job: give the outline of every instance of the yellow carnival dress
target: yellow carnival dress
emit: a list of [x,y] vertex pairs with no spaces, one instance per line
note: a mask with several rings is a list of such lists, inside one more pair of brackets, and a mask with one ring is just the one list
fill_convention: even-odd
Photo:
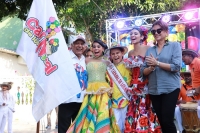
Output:
[[75,120],[70,127],[67,132],[68,133],[120,133],[119,127],[117,126],[114,114],[112,108],[112,103],[109,94],[111,91],[111,89],[109,85],[105,80],[106,76],[106,64],[102,62],[89,62],[86,67],[87,67],[88,75],[88,87],[86,91],[86,94],[78,114]]
[[[111,107],[116,108],[123,108],[128,105],[128,101],[129,102],[123,95],[115,83],[113,83],[113,87],[112,102],[113,106]],[[130,69],[126,68],[125,64],[121,62],[121,63],[115,66],[121,75],[124,80],[127,84],[129,87],[130,85],[131,79],[132,79],[131,75],[132,71],[131,73]],[[110,82],[110,79],[107,74],[108,81]]]
[[[112,77],[108,74],[107,76],[108,80],[111,85],[112,87],[113,85],[112,101],[112,105],[113,109],[116,119],[118,125],[122,133],[123,131],[124,133],[125,121],[127,109],[127,106],[129,102],[128,99],[126,99],[114,81],[113,82],[111,78],[109,77]],[[117,70],[123,79],[127,84],[129,87],[130,85],[130,84],[132,77],[131,75],[132,73],[129,68],[126,68],[125,64],[122,62],[116,65],[115,66]]]

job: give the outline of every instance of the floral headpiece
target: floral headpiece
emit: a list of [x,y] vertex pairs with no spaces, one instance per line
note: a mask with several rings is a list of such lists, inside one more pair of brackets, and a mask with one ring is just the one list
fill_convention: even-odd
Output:
[[144,36],[147,36],[148,32],[148,31],[145,27],[141,26],[140,28],[143,33]]
[[145,27],[141,26],[139,27],[135,27],[131,30],[135,29],[139,31],[144,37],[143,41],[145,41],[147,38],[148,31]]

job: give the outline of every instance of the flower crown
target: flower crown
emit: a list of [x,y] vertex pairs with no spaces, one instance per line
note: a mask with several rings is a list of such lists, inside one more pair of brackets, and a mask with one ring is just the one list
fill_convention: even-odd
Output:
[[148,31],[145,27],[141,26],[140,25],[140,29],[145,37],[146,35],[147,37]]
[[148,31],[145,27],[141,26],[139,27],[138,28],[138,29],[144,37],[143,41],[145,41],[147,38]]

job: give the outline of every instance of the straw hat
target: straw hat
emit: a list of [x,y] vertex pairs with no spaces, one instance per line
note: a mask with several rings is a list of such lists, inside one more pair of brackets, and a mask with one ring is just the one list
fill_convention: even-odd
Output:
[[8,88],[8,90],[10,90],[12,86],[13,82],[2,82],[4,83],[0,84],[1,88],[3,86],[7,86]]
[[182,55],[192,55],[194,57],[199,57],[199,54],[195,51],[191,49],[185,49],[183,50],[182,51]]
[[123,54],[126,54],[128,52],[128,48],[126,46],[122,46],[116,42],[114,42],[113,44],[112,42],[111,48],[107,49],[105,53],[107,54],[105,55],[110,55],[110,50],[118,48],[122,48],[123,50]]

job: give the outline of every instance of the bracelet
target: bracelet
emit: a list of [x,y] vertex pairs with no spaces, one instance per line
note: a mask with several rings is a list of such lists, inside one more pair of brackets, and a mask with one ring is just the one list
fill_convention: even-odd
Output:
[[152,67],[151,66],[147,68],[151,71],[153,71],[155,70],[155,67],[153,70],[151,69]]
[[159,60],[158,62],[157,60],[157,66],[161,65],[160,64]]

